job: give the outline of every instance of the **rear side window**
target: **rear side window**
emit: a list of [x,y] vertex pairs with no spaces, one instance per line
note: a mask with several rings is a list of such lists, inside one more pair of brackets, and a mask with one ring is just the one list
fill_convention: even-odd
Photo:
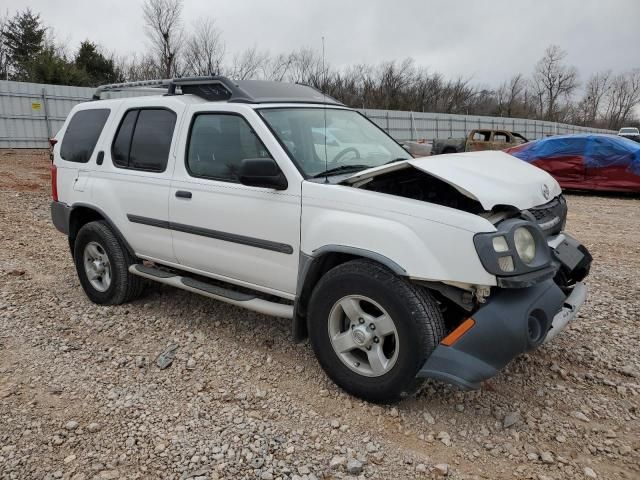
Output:
[[60,152],[61,158],[66,161],[85,163],[89,161],[100,135],[110,113],[110,109],[91,109],[76,112],[71,119],[64,134]]
[[112,146],[112,160],[116,167],[148,171],[161,172],[166,169],[177,114],[169,110],[163,109],[136,109],[127,111],[120,125]]

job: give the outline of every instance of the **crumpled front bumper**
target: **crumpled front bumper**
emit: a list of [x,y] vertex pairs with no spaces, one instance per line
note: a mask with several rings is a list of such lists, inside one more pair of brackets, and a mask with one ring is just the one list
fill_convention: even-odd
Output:
[[[481,382],[494,376],[514,358],[520,354],[533,349],[555,337],[577,314],[587,295],[587,286],[580,281],[576,282],[570,291],[561,289],[553,279],[548,279],[529,287],[517,289],[500,289],[490,296],[487,302],[474,313],[472,317],[456,329],[439,344],[418,373],[418,377],[429,377],[453,384],[465,389],[478,389]],[[557,261],[565,268],[575,264],[570,270],[583,269],[579,273],[581,281],[590,266],[591,255],[578,243],[566,247],[567,253],[555,249]],[[575,249],[586,252],[581,257],[575,254]]]

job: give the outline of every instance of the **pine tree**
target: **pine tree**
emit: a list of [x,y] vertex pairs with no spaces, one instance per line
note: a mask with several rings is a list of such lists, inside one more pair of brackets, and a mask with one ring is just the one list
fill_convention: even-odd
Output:
[[75,64],[76,68],[85,72],[88,79],[88,86],[94,86],[107,83],[115,83],[123,80],[117,71],[113,60],[105,57],[99,50],[98,46],[89,40],[85,40],[81,45],[75,57]]
[[46,29],[41,23],[39,14],[34,14],[28,7],[25,11],[16,13],[13,18],[9,19],[6,23],[2,33],[8,54],[10,67],[10,77],[17,80],[28,80],[29,63],[43,51]]

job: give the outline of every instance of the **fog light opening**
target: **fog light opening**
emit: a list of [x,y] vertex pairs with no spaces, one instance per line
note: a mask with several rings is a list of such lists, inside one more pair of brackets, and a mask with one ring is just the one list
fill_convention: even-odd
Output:
[[527,334],[529,346],[530,348],[534,348],[542,343],[547,334],[549,325],[544,312],[535,309],[529,316],[527,324]]

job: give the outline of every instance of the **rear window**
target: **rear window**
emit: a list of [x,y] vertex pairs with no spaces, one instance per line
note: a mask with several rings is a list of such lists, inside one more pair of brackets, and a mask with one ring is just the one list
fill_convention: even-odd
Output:
[[169,110],[163,109],[140,109],[130,110],[125,114],[112,145],[112,160],[116,167],[148,171],[161,172],[166,169],[177,114]]
[[89,161],[100,135],[110,113],[110,109],[91,109],[76,112],[71,119],[64,134],[60,152],[61,158],[66,161],[85,163]]

